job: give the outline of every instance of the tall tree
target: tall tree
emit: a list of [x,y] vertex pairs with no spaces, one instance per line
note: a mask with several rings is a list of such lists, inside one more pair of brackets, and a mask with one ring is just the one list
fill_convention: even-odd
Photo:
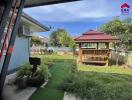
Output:
[[61,33],[61,29],[56,30],[58,31],[53,31],[50,36],[50,41],[53,46],[60,46],[61,45],[60,40]]
[[117,36],[121,41],[121,42],[113,46],[117,47],[115,48],[116,50],[116,57],[117,55],[116,61],[117,66],[118,64],[119,55],[118,57],[119,54],[118,50],[124,49],[125,50],[126,50],[130,48],[132,49],[131,47],[131,43],[130,42],[132,39],[132,18],[128,18],[121,21],[119,18],[117,18],[109,22],[102,26],[100,30],[106,33]]
[[103,25],[100,29],[102,31],[109,34],[119,37],[121,41],[120,44],[120,45],[124,45],[127,49],[128,48],[130,44],[129,41],[132,40],[132,22],[131,24],[132,19],[130,18],[125,19],[122,21],[118,18],[116,18],[111,21]]
[[61,30],[60,42],[62,46],[68,47],[69,46],[70,38],[69,34],[64,30]]
[[67,31],[63,29],[59,29],[57,30],[52,32],[50,36],[50,40],[52,45],[54,46],[58,46],[71,47],[72,45],[73,43],[74,45],[74,40],[73,39]]

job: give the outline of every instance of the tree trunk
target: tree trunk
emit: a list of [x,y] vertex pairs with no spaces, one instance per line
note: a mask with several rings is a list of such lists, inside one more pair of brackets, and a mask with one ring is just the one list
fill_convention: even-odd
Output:
[[118,66],[119,60],[119,54],[116,48],[116,66]]

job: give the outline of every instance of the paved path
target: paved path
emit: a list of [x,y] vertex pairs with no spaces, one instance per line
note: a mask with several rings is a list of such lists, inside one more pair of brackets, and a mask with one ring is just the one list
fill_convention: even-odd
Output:
[[64,94],[64,96],[63,100],[83,100],[80,98],[75,96],[75,95],[67,93],[66,91]]
[[11,84],[16,75],[16,73],[14,73],[9,75],[6,77],[6,79],[5,84],[3,92],[3,100],[27,100],[32,94],[33,93],[35,92],[37,88],[33,87],[29,87],[25,89],[21,90],[18,90],[17,86],[12,84]]
[[5,85],[3,93],[3,100],[27,100],[32,94],[33,93],[35,92],[37,88],[33,87],[29,87],[25,89],[21,90],[18,90],[17,86],[13,85]]
[[[8,85],[7,83],[12,83],[9,81],[13,81],[12,80],[15,76],[17,74],[13,73],[15,74],[12,74],[8,76],[7,75],[6,81],[6,85],[5,85],[3,93],[3,98],[4,96],[3,100],[26,100],[35,92],[37,88],[33,87],[29,87],[25,89],[21,90],[18,90],[17,86],[15,85]],[[81,99],[80,98],[75,96],[75,95],[67,93],[66,91],[64,94],[63,100],[83,100]],[[44,87],[46,84],[45,84],[41,85]],[[49,81],[45,82],[47,83]]]

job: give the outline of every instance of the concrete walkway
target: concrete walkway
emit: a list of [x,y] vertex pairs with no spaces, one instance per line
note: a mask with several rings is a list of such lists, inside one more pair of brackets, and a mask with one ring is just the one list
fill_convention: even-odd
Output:
[[21,90],[18,90],[17,86],[13,85],[5,85],[3,93],[3,100],[26,100],[35,92],[37,88],[33,87],[29,87],[25,89]]
[[3,92],[3,100],[26,100],[35,92],[37,88],[35,87],[28,87],[25,89],[19,90],[17,86],[13,84],[12,85],[13,80],[16,76],[16,73],[14,73],[9,75],[6,77],[6,79],[5,84]]
[[66,92],[65,91],[63,100],[82,100],[82,99],[72,94],[70,94]]
[[[16,75],[16,73],[12,74],[8,76],[7,75],[6,82],[3,93],[3,100],[26,100],[38,89],[34,87],[29,87],[25,89],[21,90],[18,90],[17,86],[12,84],[10,84],[13,79]],[[72,94],[66,92],[65,91],[63,100],[82,100],[82,99]],[[48,82],[47,80],[41,87],[45,87],[45,86]]]

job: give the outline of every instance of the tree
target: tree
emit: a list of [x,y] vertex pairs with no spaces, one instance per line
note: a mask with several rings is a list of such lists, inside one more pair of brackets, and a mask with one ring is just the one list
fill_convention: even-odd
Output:
[[58,29],[58,30],[52,32],[50,36],[50,40],[52,45],[55,46],[60,46],[69,47],[73,47],[74,43],[75,44],[73,39],[66,30],[62,29]]
[[75,48],[76,43],[75,42],[73,38],[71,36],[70,38],[69,47],[74,48]]
[[124,18],[123,22],[128,23],[132,23],[132,18],[129,17],[125,19]]
[[120,39],[121,42],[115,45],[114,46],[116,50],[117,57],[116,62],[117,65],[118,63],[118,54],[119,56],[118,50],[124,49],[125,50],[129,49],[130,46],[131,48],[130,40],[132,40],[132,18],[127,18],[122,21],[118,18],[115,18],[115,19],[103,25],[100,29],[102,31],[109,34],[116,36]]
[[60,33],[58,29],[57,31],[53,31],[50,36],[50,41],[53,46],[60,46],[60,38],[59,40]]
[[42,45],[43,44],[40,38],[36,36],[32,36],[31,39],[31,47],[34,43],[34,45]]
[[69,34],[64,30],[61,30],[60,41],[61,45],[67,47],[69,47],[70,40],[71,38]]
[[126,48],[127,50],[130,44],[129,41],[132,40],[132,25],[131,21],[132,23],[132,18],[127,18],[122,21],[118,18],[115,18],[115,19],[103,25],[100,29],[102,31],[109,34],[116,36],[121,40],[120,44],[117,45],[124,45]]

